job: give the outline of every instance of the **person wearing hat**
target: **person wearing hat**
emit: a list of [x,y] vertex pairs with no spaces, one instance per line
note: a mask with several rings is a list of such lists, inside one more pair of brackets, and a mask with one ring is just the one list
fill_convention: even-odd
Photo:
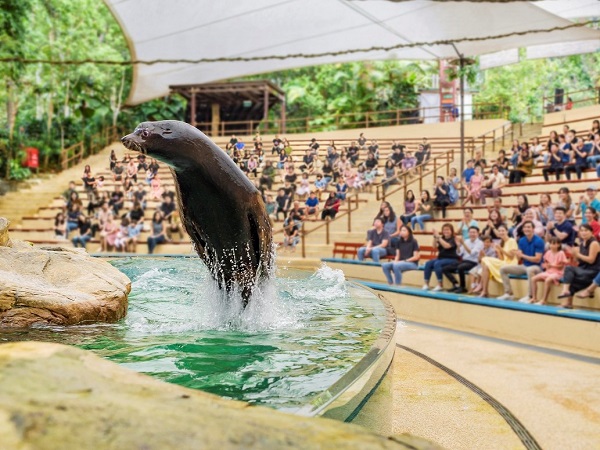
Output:
[[597,189],[595,185],[591,185],[587,187],[585,195],[581,195],[579,204],[576,210],[575,214],[577,215],[581,213],[582,217],[582,224],[587,223],[587,220],[585,216],[586,211],[588,207],[592,207],[595,211],[600,212],[600,200],[596,197]]

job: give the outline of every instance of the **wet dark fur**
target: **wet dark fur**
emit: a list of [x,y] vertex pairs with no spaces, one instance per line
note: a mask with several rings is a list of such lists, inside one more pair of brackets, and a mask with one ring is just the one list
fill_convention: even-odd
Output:
[[272,260],[272,231],[262,198],[258,190],[228,156],[204,134],[187,123],[176,121],[142,122],[134,132],[122,138],[123,144],[129,149],[139,151],[170,166],[174,176],[182,222],[193,242],[197,252],[204,261],[221,288],[231,291],[236,284],[240,287],[245,304],[259,280],[270,275]]

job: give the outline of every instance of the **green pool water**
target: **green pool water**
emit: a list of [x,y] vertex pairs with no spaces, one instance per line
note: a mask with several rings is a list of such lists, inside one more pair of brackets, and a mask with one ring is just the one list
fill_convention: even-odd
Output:
[[314,273],[295,271],[284,271],[252,298],[248,308],[242,310],[240,299],[229,298],[217,288],[199,259],[181,258],[121,258],[110,262],[130,277],[132,284],[127,317],[119,323],[70,327],[43,327],[30,330],[2,333],[0,340],[42,340],[76,345],[133,370],[147,374],[165,381],[231,398],[270,406],[282,410],[295,411],[336,382],[365,355],[385,324],[385,309],[374,294],[345,280],[342,272],[325,266]]

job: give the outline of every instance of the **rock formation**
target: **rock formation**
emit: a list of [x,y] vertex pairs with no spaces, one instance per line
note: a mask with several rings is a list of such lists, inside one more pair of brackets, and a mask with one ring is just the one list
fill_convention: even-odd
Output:
[[127,309],[127,296],[131,288],[130,279],[107,262],[90,256],[84,251],[71,248],[51,247],[35,248],[24,242],[10,240],[8,234],[8,221],[0,217],[0,327],[26,327],[36,324],[68,325],[97,322],[113,322],[125,317]]
[[386,437],[377,435],[361,427],[331,420],[300,417],[236,401],[222,399],[213,395],[162,382],[128,370],[85,351],[63,345],[32,342],[0,344],[0,433],[3,449],[60,449],[65,450],[87,448],[102,449],[217,449],[221,450],[274,449],[357,449],[364,450],[387,449],[439,449],[434,444],[410,436]]

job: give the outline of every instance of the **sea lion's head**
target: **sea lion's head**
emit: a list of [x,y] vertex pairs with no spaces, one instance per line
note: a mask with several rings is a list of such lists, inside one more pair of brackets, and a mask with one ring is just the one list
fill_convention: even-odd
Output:
[[173,120],[164,120],[166,121],[147,122],[143,122],[138,125],[133,133],[123,137],[121,141],[127,149],[142,153],[165,163],[176,169],[182,168],[189,163],[189,158],[186,154],[185,148],[185,144],[195,139],[202,139],[203,134],[187,123]]

